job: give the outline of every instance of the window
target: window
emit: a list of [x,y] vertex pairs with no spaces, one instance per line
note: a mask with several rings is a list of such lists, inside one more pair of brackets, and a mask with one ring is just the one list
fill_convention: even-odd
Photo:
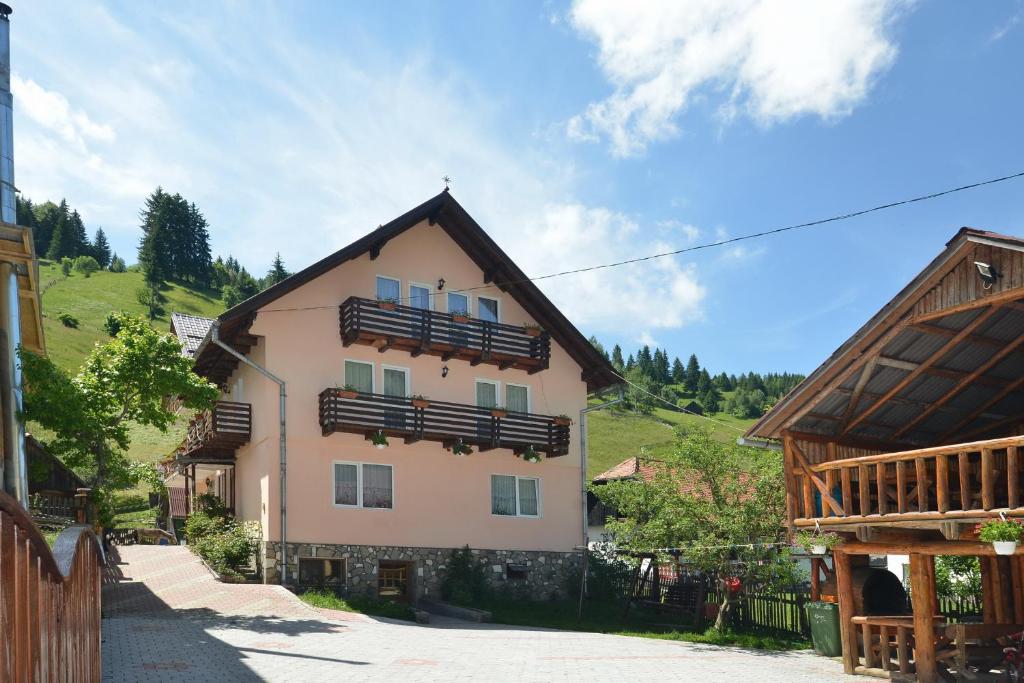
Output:
[[431,310],[431,289],[425,286],[409,284],[410,295],[409,306],[419,309],[426,310]]
[[377,276],[376,281],[376,295],[378,300],[390,300],[397,301],[401,299],[400,288],[400,281],[389,277]]
[[334,462],[334,502],[335,506],[386,509],[393,509],[393,467],[388,465]]
[[540,516],[539,480],[535,478],[518,477],[510,475],[491,475],[492,513],[493,515],[535,517]]
[[383,382],[382,393],[387,396],[406,398],[410,395],[409,378],[409,371],[403,368],[389,367],[383,367]]
[[344,385],[351,386],[361,393],[373,393],[374,389],[374,384],[373,380],[374,372],[373,364],[360,361],[346,360],[344,364]]
[[478,407],[493,408],[498,405],[498,383],[486,380],[476,380],[476,404]]
[[299,585],[314,586],[337,586],[346,584],[346,568],[344,559],[299,558],[298,562],[299,570]]
[[447,296],[448,308],[448,313],[452,314],[459,313],[468,313],[470,310],[470,303],[469,296],[465,294],[449,292]]
[[529,393],[529,387],[521,385],[506,384],[506,399],[505,406],[510,412],[526,413],[530,412]]
[[499,304],[498,300],[484,297],[478,297],[478,318],[483,321],[492,322],[499,322]]

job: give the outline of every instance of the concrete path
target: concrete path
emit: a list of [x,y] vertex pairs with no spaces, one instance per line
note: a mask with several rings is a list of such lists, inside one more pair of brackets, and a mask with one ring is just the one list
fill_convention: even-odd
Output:
[[652,677],[708,683],[750,681],[864,682],[864,678],[844,676],[838,663],[806,653],[769,653],[638,638],[494,625],[480,625],[448,620],[424,626],[343,613],[322,613],[307,606],[281,587],[219,584],[185,547],[131,546],[119,549],[121,577],[110,575],[104,585],[103,664],[105,681],[312,681],[345,679],[423,681],[628,681]]

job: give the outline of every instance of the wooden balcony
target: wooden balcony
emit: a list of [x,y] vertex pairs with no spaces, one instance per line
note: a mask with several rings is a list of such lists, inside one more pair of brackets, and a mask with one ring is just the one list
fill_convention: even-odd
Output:
[[233,460],[235,450],[249,441],[251,432],[251,404],[228,401],[218,401],[211,410],[200,412],[191,420],[186,435],[176,454],[176,458],[179,462],[185,459],[193,461],[206,460]]
[[376,346],[381,353],[391,348],[409,351],[414,357],[424,353],[439,356],[444,360],[455,358],[467,360],[473,365],[484,363],[496,365],[501,369],[516,368],[525,370],[531,374],[548,368],[550,356],[550,336],[546,331],[536,330],[534,334],[522,326],[469,319],[461,323],[454,315],[396,304],[386,304],[373,300],[350,296],[340,307],[340,328],[343,345],[348,346],[355,343]]
[[439,442],[449,447],[458,440],[481,451],[497,448],[511,449],[518,454],[530,447],[551,457],[567,455],[569,447],[569,425],[557,424],[554,417],[525,413],[508,412],[505,416],[494,416],[491,409],[468,405],[430,400],[427,407],[416,407],[411,399],[371,394],[358,394],[353,397],[342,389],[325,389],[319,396],[319,420],[324,436],[337,432],[364,434],[368,438],[379,431],[387,436],[403,438],[406,444],[424,440]]
[[875,525],[918,522],[933,524],[947,521],[970,522],[998,516],[1000,512],[1013,516],[1024,516],[1024,484],[1020,462],[1024,436],[1012,437],[808,464],[797,448],[790,501],[797,526],[858,524]]

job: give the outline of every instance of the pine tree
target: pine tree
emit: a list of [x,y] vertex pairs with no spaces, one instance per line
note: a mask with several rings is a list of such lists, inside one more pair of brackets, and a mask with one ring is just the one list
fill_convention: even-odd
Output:
[[34,241],[36,254],[40,256],[46,256],[60,215],[60,211],[58,206],[52,202],[48,201],[34,207],[34,212],[36,216],[36,229],[34,235]]
[[189,205],[188,215],[189,219],[188,242],[188,266],[187,273],[180,274],[189,276],[193,282],[207,286],[211,284],[211,277],[212,259],[208,223],[194,202]]
[[145,201],[145,206],[141,214],[143,235],[140,241],[138,253],[138,260],[148,286],[157,287],[173,275],[170,247],[172,242],[167,224],[169,217],[168,196],[159,186]]
[[[277,252],[271,267],[266,276],[265,281],[265,287],[269,287],[281,282],[291,275],[285,268],[280,253]],[[592,337],[591,341],[596,343],[596,339]]]
[[622,350],[620,345],[616,344],[613,348],[611,359],[612,364],[620,371],[624,369],[625,365],[622,354]]
[[678,357],[675,357],[672,367],[672,381],[676,384],[683,384],[685,380],[685,369],[682,363]]
[[38,240],[38,224],[34,206],[31,199],[21,197],[16,195],[16,224],[30,228],[32,232],[36,255],[41,255],[45,253],[45,245],[41,250]]
[[47,259],[57,261],[64,257],[72,258],[77,255],[75,227],[71,225],[71,219],[66,200],[62,200],[57,210],[56,220],[46,254]]
[[699,374],[696,389],[697,395],[702,395],[714,386],[713,385],[710,376],[706,369],[702,369]]
[[68,254],[74,256],[85,255],[89,255],[91,245],[87,236],[86,229],[83,220],[77,210],[73,210],[69,219],[69,223],[72,237],[74,254]]
[[661,349],[656,349],[654,353],[653,360],[652,374],[657,382],[661,384],[666,384],[671,382],[671,375],[668,360],[667,352]]
[[627,372],[634,369],[636,367],[636,363],[632,354],[630,354],[627,360],[625,365],[625,369]]
[[107,268],[111,262],[111,251],[109,243],[102,228],[98,228],[91,246],[91,254],[97,261],[101,268]]
[[686,372],[684,384],[687,390],[692,393],[696,391],[698,381],[700,374],[700,366],[697,358],[695,354],[691,354],[691,355],[686,366]]
[[652,369],[653,371],[653,358],[649,345],[644,345],[637,355],[637,367],[643,375],[653,378]]

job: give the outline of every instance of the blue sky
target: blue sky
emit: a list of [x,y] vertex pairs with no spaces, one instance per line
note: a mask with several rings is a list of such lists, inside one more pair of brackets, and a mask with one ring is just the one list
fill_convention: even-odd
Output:
[[[447,173],[456,197],[531,276],[608,262],[827,216],[1023,170],[1024,1],[779,3],[757,0],[626,3],[597,0],[558,2],[260,3],[87,3],[17,2],[12,19],[16,184],[32,200],[68,198],[92,228],[104,226],[117,252],[133,261],[142,198],[158,184],[197,202],[210,220],[215,254],[232,254],[259,275],[278,251],[295,271],[438,192]],[[630,267],[544,281],[541,286],[586,333],[629,350],[647,340],[683,357],[694,351],[711,371],[810,371],[923,267],[962,224],[1024,235],[1024,181],[1017,181],[815,229]]]

